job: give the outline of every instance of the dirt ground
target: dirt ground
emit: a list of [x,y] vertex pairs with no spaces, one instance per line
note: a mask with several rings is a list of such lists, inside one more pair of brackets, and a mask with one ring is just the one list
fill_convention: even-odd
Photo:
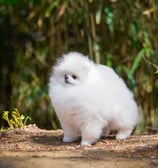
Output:
[[42,168],[81,168],[106,168],[127,168],[154,168],[158,167],[158,134],[154,135],[131,135],[128,139],[124,140],[115,140],[114,136],[110,136],[106,138],[103,138],[98,142],[90,147],[82,147],[79,145],[80,141],[73,143],[63,143],[62,140],[63,134],[62,130],[51,131],[45,130],[40,129],[35,126],[28,126],[23,129],[17,129],[5,132],[0,132],[0,168],[31,168],[35,167]]

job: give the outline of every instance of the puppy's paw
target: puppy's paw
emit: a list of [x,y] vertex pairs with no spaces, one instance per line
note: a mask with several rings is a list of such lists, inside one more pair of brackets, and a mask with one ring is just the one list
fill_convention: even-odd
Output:
[[125,139],[129,137],[132,131],[133,130],[125,130],[127,131],[123,130],[121,131],[119,131],[116,136],[116,140],[121,140]]
[[77,138],[77,137],[64,136],[63,138],[63,142],[73,142],[78,139]]
[[90,142],[86,141],[82,141],[81,144],[81,146],[86,146],[90,147],[91,146]]
[[63,141],[64,142],[73,142],[73,138],[71,137],[64,136]]
[[122,140],[127,138],[129,137],[123,134],[119,134],[117,135],[116,136],[116,140]]

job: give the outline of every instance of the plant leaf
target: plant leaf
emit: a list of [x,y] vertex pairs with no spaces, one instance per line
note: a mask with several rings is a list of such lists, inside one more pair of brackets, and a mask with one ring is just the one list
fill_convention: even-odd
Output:
[[140,51],[134,60],[132,67],[130,71],[131,74],[133,75],[139,66],[142,58],[144,54],[144,49],[140,50]]

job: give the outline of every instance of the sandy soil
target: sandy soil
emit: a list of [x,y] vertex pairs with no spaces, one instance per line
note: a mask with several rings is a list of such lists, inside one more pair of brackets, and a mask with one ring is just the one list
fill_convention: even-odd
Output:
[[158,167],[158,134],[154,135],[134,135],[130,136],[127,140],[120,140],[122,141],[115,140],[114,136],[103,138],[98,142],[90,147],[82,147],[79,145],[80,141],[73,143],[63,143],[62,140],[63,134],[62,130],[50,131],[46,130],[42,130],[34,126],[28,126],[23,129],[17,129],[5,132],[0,132],[0,168],[28,168],[32,167],[45,168],[61,168],[70,168],[74,167],[77,168],[95,168],[93,167],[102,168],[106,167],[111,168],[127,168],[154,168]]

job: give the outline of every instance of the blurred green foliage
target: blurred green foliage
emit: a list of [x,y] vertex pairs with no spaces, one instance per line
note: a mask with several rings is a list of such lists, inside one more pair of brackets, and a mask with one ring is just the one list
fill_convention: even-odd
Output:
[[[122,1],[118,0],[84,0],[41,0],[37,1],[33,0],[0,0],[0,64],[1,68],[0,73],[0,111],[2,117],[2,112],[6,109],[11,109],[15,107],[24,112],[24,115],[29,115],[34,123],[43,128],[51,128],[55,129],[59,127],[59,123],[51,106],[47,91],[48,89],[48,82],[50,69],[58,56],[65,52],[72,51],[79,51],[90,56],[95,62],[105,64],[112,67],[123,77],[130,88],[135,94],[139,106],[141,117],[141,122],[137,130],[139,132],[152,132],[153,128],[158,128],[158,75],[157,71],[158,59],[158,5],[157,0],[126,0]],[[1,126],[5,124],[0,118]]]

